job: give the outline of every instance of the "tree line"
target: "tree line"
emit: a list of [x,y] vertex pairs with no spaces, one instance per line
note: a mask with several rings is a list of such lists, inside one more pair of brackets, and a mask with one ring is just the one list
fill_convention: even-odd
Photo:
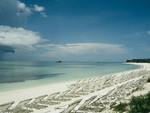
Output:
[[125,62],[129,62],[140,63],[150,63],[150,59],[131,59],[133,60],[128,60]]

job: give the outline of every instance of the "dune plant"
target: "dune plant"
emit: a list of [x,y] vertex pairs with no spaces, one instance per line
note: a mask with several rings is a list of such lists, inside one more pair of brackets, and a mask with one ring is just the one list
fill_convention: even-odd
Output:
[[118,105],[114,107],[114,111],[121,113],[125,111],[128,113],[149,113],[150,111],[150,91],[148,94],[144,95],[136,96],[138,97],[133,96],[130,101],[129,103],[121,103]]
[[148,78],[147,82],[150,82],[150,78]]
[[149,104],[147,100],[147,96],[146,95],[142,96],[143,95],[136,97],[132,97],[132,98],[129,104],[130,106],[130,108],[129,113],[141,113],[139,112],[143,113],[141,112],[148,113],[149,110],[150,112],[150,109],[148,109],[148,105],[149,107],[148,103]]
[[119,102],[121,103],[119,104],[118,105],[114,107],[114,111],[118,112],[122,112],[126,111],[126,108],[128,104],[126,103]]

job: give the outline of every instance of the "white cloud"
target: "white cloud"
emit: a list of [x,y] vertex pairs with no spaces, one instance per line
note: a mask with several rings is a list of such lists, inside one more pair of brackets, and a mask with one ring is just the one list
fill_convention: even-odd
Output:
[[44,17],[47,17],[46,13],[41,12],[40,14]]
[[45,8],[41,6],[35,5],[34,4],[35,9],[34,7],[35,11],[39,11],[40,12],[45,10]]
[[143,36],[139,33],[135,32],[134,34],[138,36]]
[[150,35],[150,31],[146,32]]
[[35,11],[35,6],[31,5],[30,6],[29,8],[25,3],[24,3],[18,0],[0,0],[0,25],[5,25],[13,27],[23,27],[27,25],[28,15],[29,17],[32,13],[33,14],[38,11],[38,13],[44,17],[46,17],[48,16],[44,13],[46,12],[42,12],[46,9],[42,6],[40,6],[40,7],[36,5],[37,6]]
[[14,49],[15,51],[18,50],[35,50],[35,47],[34,49],[33,45],[38,43],[38,42],[42,41],[42,40],[38,32],[35,32],[23,29],[24,28],[14,28],[7,26],[0,26],[0,45],[10,47]]
[[142,50],[148,52],[150,52],[150,47],[143,47]]
[[[31,13],[28,9],[28,8],[24,6],[26,5],[22,3],[17,0],[1,0],[0,3],[0,25],[7,25],[13,27],[25,26],[27,23],[27,15],[28,17]],[[27,13],[26,11],[27,9]]]
[[17,15],[20,16],[22,14],[28,16],[32,14],[32,12],[30,8],[29,7],[25,7],[27,6],[23,3],[19,1],[17,1],[17,8],[18,10]]
[[56,57],[68,55],[95,55],[106,54],[104,55],[120,54],[124,54],[128,52],[127,48],[122,45],[112,44],[96,43],[76,43],[72,44],[59,45],[55,44],[41,45],[35,46],[38,47],[42,47],[48,49],[49,51],[44,54],[51,57]]
[[34,5],[34,11],[39,12],[40,12],[40,13],[43,17],[47,17],[46,13],[42,12],[46,9],[42,6]]

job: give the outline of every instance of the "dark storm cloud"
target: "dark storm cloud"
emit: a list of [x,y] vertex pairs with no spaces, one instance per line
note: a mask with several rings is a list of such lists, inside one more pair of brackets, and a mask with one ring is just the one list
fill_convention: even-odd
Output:
[[4,57],[6,53],[15,53],[15,51],[12,47],[8,46],[0,45],[0,61],[3,60]]
[[15,51],[12,47],[8,46],[6,46],[0,45],[0,51],[1,55],[3,53],[9,53],[7,52],[15,53]]

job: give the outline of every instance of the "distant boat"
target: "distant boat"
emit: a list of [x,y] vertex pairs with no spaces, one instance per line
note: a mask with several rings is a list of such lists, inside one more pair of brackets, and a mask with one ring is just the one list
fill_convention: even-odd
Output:
[[63,61],[56,61],[56,63],[61,63]]

